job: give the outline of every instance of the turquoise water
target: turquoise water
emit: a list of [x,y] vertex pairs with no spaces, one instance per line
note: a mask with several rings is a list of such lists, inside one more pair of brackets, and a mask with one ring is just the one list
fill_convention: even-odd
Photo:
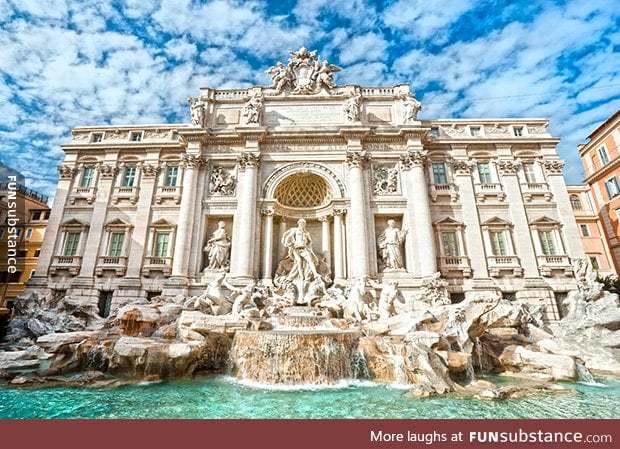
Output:
[[[361,384],[321,390],[270,390],[241,385],[227,377],[130,385],[104,389],[67,387],[28,389],[0,387],[0,418],[620,418],[620,380],[596,379],[605,386],[593,386],[581,384],[566,384],[577,391],[570,394],[545,393],[523,398],[499,401],[485,401],[455,396],[447,396],[421,399],[409,397],[406,390],[377,385]],[[494,378],[493,382],[506,384],[507,380]]]

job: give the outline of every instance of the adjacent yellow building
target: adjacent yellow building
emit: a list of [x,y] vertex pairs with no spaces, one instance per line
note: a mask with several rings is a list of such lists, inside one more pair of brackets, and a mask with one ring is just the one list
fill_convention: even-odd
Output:
[[18,183],[0,183],[0,315],[7,314],[12,306],[14,299],[23,293],[25,284],[35,270],[48,221],[50,210],[47,204],[47,197]]

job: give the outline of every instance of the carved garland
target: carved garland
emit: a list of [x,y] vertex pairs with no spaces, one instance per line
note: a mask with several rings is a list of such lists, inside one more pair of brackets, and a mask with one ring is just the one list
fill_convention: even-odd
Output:
[[511,175],[515,175],[519,169],[521,165],[520,161],[515,160],[513,161],[499,161],[497,165],[499,169],[502,176]]

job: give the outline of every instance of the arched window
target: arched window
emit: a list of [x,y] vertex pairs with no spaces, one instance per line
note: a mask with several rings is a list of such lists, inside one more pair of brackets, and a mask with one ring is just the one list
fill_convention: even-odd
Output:
[[571,195],[570,196],[570,202],[573,210],[582,210],[582,204],[580,199],[578,195],[577,194],[573,194]]

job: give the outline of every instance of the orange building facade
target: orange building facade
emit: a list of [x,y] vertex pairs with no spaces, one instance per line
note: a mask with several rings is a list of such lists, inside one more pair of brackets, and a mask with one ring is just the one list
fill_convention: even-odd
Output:
[[620,154],[618,146],[620,142],[620,109],[592,132],[588,137],[588,143],[579,146],[579,153],[585,169],[584,182],[589,186],[594,204],[598,213],[611,254],[612,260],[616,273],[620,273]]
[[567,189],[570,201],[579,231],[584,252],[592,271],[598,273],[602,277],[615,274],[615,270],[603,227],[599,216],[598,211],[595,207],[589,187],[584,185],[567,185]]

